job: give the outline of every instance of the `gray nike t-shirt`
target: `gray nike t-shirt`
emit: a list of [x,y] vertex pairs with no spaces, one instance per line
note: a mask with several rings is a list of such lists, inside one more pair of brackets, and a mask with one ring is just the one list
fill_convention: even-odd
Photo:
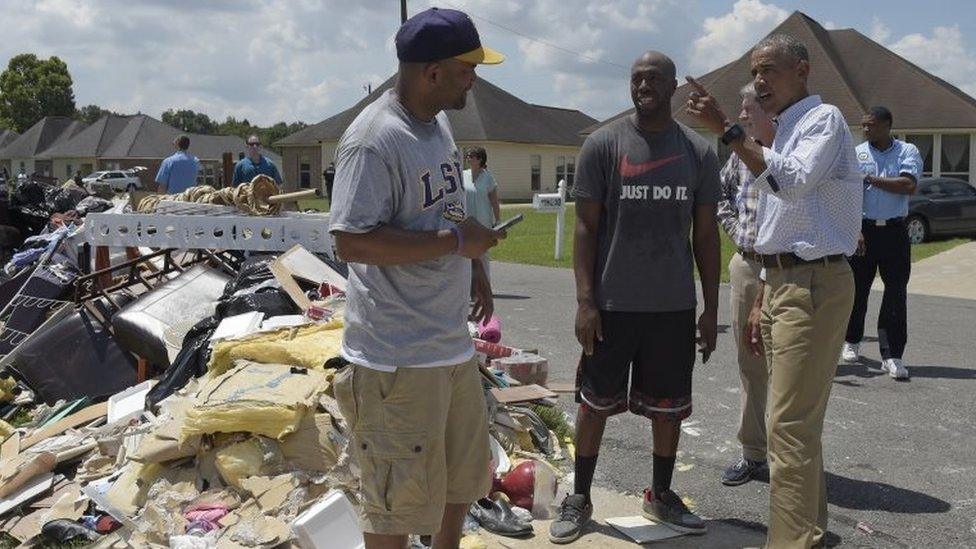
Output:
[[636,126],[631,116],[626,116],[594,132],[584,142],[578,159],[574,194],[577,199],[597,201],[603,204],[598,236],[598,250],[595,265],[594,281],[597,307],[603,310],[634,312],[661,312],[694,309],[696,305],[690,232],[695,204],[716,204],[721,197],[717,156],[706,140],[692,130],[676,122],[666,131],[654,133],[644,132]]
[[[402,107],[394,90],[389,90],[360,113],[342,136],[336,154],[336,171],[330,217],[330,232],[366,233],[384,225],[412,231],[432,231],[450,228],[465,218],[461,162],[447,117],[442,111],[429,124],[415,119]],[[432,260],[397,266],[380,266],[350,263],[342,356],[352,363],[388,372],[400,367],[434,367],[461,363],[474,356],[473,342],[466,329],[471,277],[470,260],[458,255],[448,255]]]

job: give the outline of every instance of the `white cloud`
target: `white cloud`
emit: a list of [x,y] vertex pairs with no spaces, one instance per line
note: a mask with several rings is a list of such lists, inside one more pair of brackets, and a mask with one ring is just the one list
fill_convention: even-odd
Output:
[[[44,57],[57,54],[69,65],[78,106],[94,103],[121,112],[142,112],[156,116],[167,108],[193,108],[221,121],[229,115],[262,124],[300,120],[314,124],[363,98],[365,84],[379,85],[396,71],[393,38],[399,23],[398,3],[385,0],[141,0],[3,0],[4,38],[0,43],[0,65],[17,53],[32,52]],[[580,109],[593,117],[604,118],[631,106],[627,81],[630,64],[641,52],[655,48],[673,57],[680,75],[699,74],[735,59],[789,15],[772,0],[737,0],[726,12],[700,0],[410,0],[411,15],[433,4],[463,9],[471,14],[485,43],[507,54],[507,61],[498,67],[480,67],[477,74],[529,102]],[[896,39],[881,19],[874,19],[871,35],[911,60],[971,92],[976,92],[976,55],[968,55],[959,27],[945,27]],[[850,24],[842,20],[828,28]]]
[[736,0],[731,12],[718,17],[706,17],[702,26],[703,32],[693,43],[690,60],[691,71],[698,74],[710,71],[734,60],[742,55],[765,35],[789,16],[789,12],[773,4],[767,4],[759,0]]
[[[884,40],[877,40],[893,51],[935,75],[957,86],[970,95],[976,97],[976,51],[968,50],[959,25],[951,26],[936,26],[929,35],[918,33],[909,34],[886,44]],[[890,32],[880,34],[885,38],[890,37]],[[878,21],[879,27],[886,28]]]
[[888,41],[891,35],[891,31],[878,16],[874,16],[869,34],[870,38],[875,41],[883,44]]
[[73,78],[77,105],[96,104],[122,112],[142,112],[156,116],[168,108],[192,108],[221,121],[229,115],[266,125],[280,120],[317,122],[363,97],[360,86],[380,72],[392,75],[396,61],[385,48],[399,24],[398,13],[380,0],[368,0],[352,3],[339,0],[215,0],[202,3],[194,0],[147,0],[134,3],[128,0],[4,0],[4,39],[0,44],[0,64],[17,53],[33,52],[43,57],[57,55],[67,63]]

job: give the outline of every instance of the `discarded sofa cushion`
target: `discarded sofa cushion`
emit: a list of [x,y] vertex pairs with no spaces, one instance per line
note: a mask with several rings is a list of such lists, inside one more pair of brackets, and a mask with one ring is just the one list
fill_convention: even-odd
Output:
[[182,440],[197,435],[217,433],[248,432],[278,439],[297,430],[308,409],[314,407],[319,395],[328,387],[328,374],[324,371],[307,369],[279,364],[263,364],[247,361],[238,361],[230,370],[205,382],[196,397],[194,408],[187,412],[181,433]]
[[93,400],[109,396],[137,384],[135,359],[121,347],[107,330],[83,308],[70,313],[62,320],[30,338],[21,345],[12,360],[11,366],[46,404],[52,405],[59,399],[73,400],[87,396]]
[[181,348],[184,337],[193,325],[212,314],[217,302],[230,278],[222,273],[202,265],[196,265],[168,282],[141,296],[114,316],[112,323],[118,341],[125,348],[153,364],[170,367],[168,346],[177,351]]

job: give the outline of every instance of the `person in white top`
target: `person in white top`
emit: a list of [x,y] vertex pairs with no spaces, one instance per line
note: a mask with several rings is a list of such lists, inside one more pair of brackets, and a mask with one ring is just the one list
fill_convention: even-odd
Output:
[[746,139],[742,129],[729,121],[707,90],[689,77],[693,88],[686,110],[723,139],[757,177],[759,230],[755,247],[763,263],[763,287],[751,313],[743,336],[756,354],[764,352],[769,366],[768,453],[770,472],[770,516],[766,547],[805,548],[824,545],[827,522],[826,489],[823,467],[821,438],[826,407],[854,297],[854,281],[846,256],[855,253],[860,229],[862,185],[856,162],[852,137],[840,109],[808,93],[809,57],[806,47],[794,37],[780,33],[765,38],[751,52],[751,70],[760,104],[766,112],[777,114],[778,128],[771,148]]

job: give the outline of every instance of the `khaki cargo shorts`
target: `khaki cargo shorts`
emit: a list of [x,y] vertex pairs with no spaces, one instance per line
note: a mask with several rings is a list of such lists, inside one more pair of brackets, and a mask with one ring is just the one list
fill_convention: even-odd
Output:
[[363,531],[368,533],[433,535],[440,530],[445,503],[470,503],[485,495],[490,488],[488,426],[485,401],[476,358],[458,365],[428,368],[399,368],[394,372],[385,372],[350,364],[339,371],[334,380],[335,397],[351,431],[350,452],[361,472],[361,491],[363,502],[361,516]]

